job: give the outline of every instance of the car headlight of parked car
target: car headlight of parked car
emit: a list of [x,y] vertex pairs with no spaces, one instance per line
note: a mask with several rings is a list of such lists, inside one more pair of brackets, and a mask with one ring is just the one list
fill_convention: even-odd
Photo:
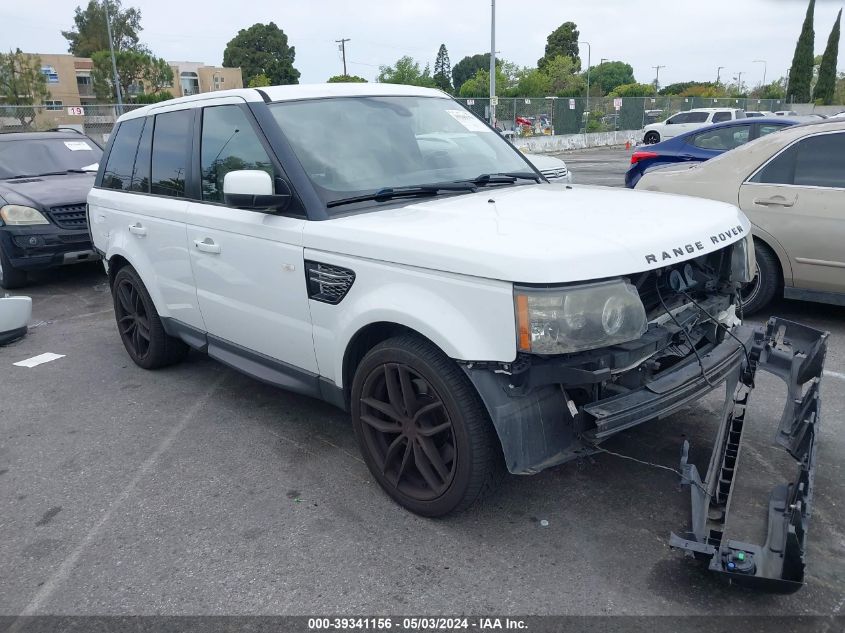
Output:
[[749,234],[746,238],[739,241],[734,244],[731,252],[731,280],[736,282],[747,283],[751,282],[754,278],[756,274],[756,262],[753,237]]
[[25,206],[12,204],[0,207],[0,219],[7,225],[40,225],[49,224],[49,221],[36,209]]
[[519,351],[546,355],[563,354],[604,347],[637,339],[644,334],[648,327],[645,309],[635,287],[620,279],[562,288],[515,288],[515,307],[517,326],[517,342]]

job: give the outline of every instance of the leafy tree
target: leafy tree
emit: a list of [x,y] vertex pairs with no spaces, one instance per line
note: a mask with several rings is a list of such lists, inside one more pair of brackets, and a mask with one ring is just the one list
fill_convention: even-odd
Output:
[[578,64],[570,56],[558,55],[552,59],[548,60],[545,66],[544,71],[548,77],[550,91],[555,95],[561,97],[569,97],[584,96],[586,89],[586,81],[584,77],[578,73]]
[[551,83],[548,75],[544,72],[536,68],[525,68],[518,72],[516,79],[517,83],[515,90],[511,96],[526,97],[538,97],[550,95],[551,91]]
[[266,75],[262,73],[254,76],[249,80],[248,85],[249,88],[255,88],[264,87],[272,85],[270,78]]
[[434,66],[434,74],[433,78],[436,85],[440,89],[450,93],[454,90],[452,83],[452,71],[449,56],[445,44],[441,44],[437,54]]
[[843,73],[839,73],[835,87],[834,100],[834,104],[845,105],[845,72]]
[[436,87],[428,64],[421,72],[419,63],[409,56],[403,56],[396,62],[395,66],[380,66],[377,81],[380,83],[387,83],[413,85],[428,87]]
[[654,92],[654,88],[652,84],[632,83],[618,86],[611,92],[609,96],[614,97],[620,97],[624,98],[629,97],[644,97],[653,96]]
[[[45,77],[41,72],[41,62],[39,57],[25,54],[18,49],[7,54],[0,53],[0,99],[5,105],[20,106],[28,106],[40,104],[50,96]],[[35,119],[35,110],[27,108],[15,108],[14,116],[19,119],[22,126],[30,127]]]
[[811,100],[811,83],[813,75],[814,47],[814,30],[813,25],[815,0],[810,0],[800,36],[798,40],[789,74],[787,97],[794,102],[807,103]]
[[679,96],[688,97],[711,98],[717,98],[729,96],[725,85],[720,82],[719,84],[706,82],[704,83],[695,83],[681,92]]
[[[459,93],[461,97],[466,98],[478,97],[485,98],[490,96],[490,88],[489,84],[490,80],[489,70],[481,69],[476,72],[475,76],[469,79],[462,84]],[[497,64],[496,71],[496,92],[497,96],[504,96],[508,89],[509,80],[507,75],[503,71],[501,66]]]
[[331,77],[327,81],[327,83],[367,83],[367,80],[361,77],[353,75],[336,75]]
[[123,10],[121,0],[90,0],[84,10],[80,7],[76,8],[74,17],[75,29],[60,32],[69,42],[68,50],[71,54],[82,57],[91,57],[95,52],[109,49],[108,32],[106,22],[105,2],[108,1],[109,15],[111,20],[112,42],[115,51],[137,50],[146,51],[145,47],[139,43],[141,13],[139,9],[133,7]]
[[661,89],[658,94],[662,96],[678,96],[687,90],[695,86],[706,85],[712,85],[710,84],[705,84],[701,82],[690,81],[688,82],[680,82],[668,85]]
[[840,36],[840,26],[842,11],[841,8],[830,34],[826,48],[819,67],[818,79],[814,89],[813,98],[816,102],[828,105],[833,103],[835,91],[837,62]]
[[[490,53],[484,53],[465,57],[458,62],[452,69],[452,82],[455,89],[458,93],[464,82],[474,77],[479,70],[487,70],[489,75],[490,59]],[[496,64],[500,63],[498,59]]]
[[591,85],[599,86],[603,94],[609,94],[615,87],[636,82],[633,72],[633,68],[629,64],[618,61],[610,61],[594,66],[590,70],[590,77]]
[[571,22],[565,22],[551,33],[547,38],[547,42],[544,56],[538,60],[538,67],[543,70],[550,61],[559,56],[569,57],[575,64],[576,70],[580,70],[580,65],[578,41],[580,34],[575,23]]
[[[173,71],[164,59],[154,57],[144,52],[134,51],[115,52],[115,57],[121,94],[126,97],[133,91],[154,95],[173,85]],[[98,99],[106,101],[116,99],[110,53],[104,50],[96,52],[92,56],[93,68],[91,74],[94,91]]]
[[267,24],[257,23],[246,29],[241,29],[235,37],[227,43],[223,57],[223,67],[240,67],[247,83],[257,75],[264,74],[270,79],[272,85],[297,84],[301,73],[293,66],[295,57],[295,47],[289,46],[287,35],[273,21]]
[[786,93],[786,78],[781,78],[768,84],[759,87],[753,90],[749,96],[756,99],[775,100],[784,100]]
[[146,93],[140,94],[134,97],[134,102],[138,104],[150,104],[168,100],[174,98],[171,92],[165,90],[157,93]]

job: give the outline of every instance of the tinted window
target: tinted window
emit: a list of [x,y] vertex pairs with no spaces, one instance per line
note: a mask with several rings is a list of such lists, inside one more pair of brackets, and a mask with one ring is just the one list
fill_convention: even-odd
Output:
[[723,128],[712,129],[699,133],[692,137],[690,144],[703,149],[718,150],[724,151],[732,149],[748,142],[750,135],[750,125],[742,125]]
[[759,127],[759,137],[765,136],[772,133],[783,129],[785,126],[776,125],[768,124],[760,124]]
[[153,137],[151,193],[177,197],[183,197],[185,193],[185,176],[189,160],[188,143],[192,130],[192,110],[183,110],[156,115]]
[[228,172],[236,170],[263,170],[274,176],[272,164],[257,135],[251,126],[246,115],[240,107],[232,105],[204,108],[201,145],[202,200],[223,202],[223,180]]
[[700,123],[708,121],[709,114],[706,112],[689,112],[688,115],[688,120],[685,122],[694,123]]
[[730,112],[716,112],[713,117],[713,123],[717,123],[731,120],[732,116]]
[[802,186],[815,186],[845,188],[845,133],[814,136],[803,140],[787,149],[756,175],[751,181],[772,184],[792,184]]
[[153,118],[146,118],[144,127],[136,154],[131,185],[131,190],[139,192],[149,193],[150,189],[150,169],[153,122]]
[[666,121],[671,124],[678,124],[685,123],[689,122],[690,113],[680,113],[670,118]]
[[115,139],[110,152],[103,176],[102,187],[121,190],[129,190],[132,184],[133,168],[140,139],[145,121],[143,117],[122,122],[117,130]]

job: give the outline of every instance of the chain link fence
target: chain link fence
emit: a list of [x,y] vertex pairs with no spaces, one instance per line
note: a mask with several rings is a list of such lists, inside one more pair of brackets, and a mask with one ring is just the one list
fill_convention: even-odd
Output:
[[[593,98],[533,97],[529,98],[499,98],[496,113],[498,128],[517,136],[559,135],[622,130],[640,130],[647,124],[663,120],[675,112],[705,107],[722,107],[739,108],[748,111],[774,111],[794,108],[781,100],[681,97],[628,98],[616,99],[609,97]],[[106,140],[117,117],[118,109],[117,105],[51,106],[0,106],[0,133],[46,130],[70,126],[102,143]],[[487,98],[463,99],[458,100],[479,117],[488,120],[491,101]],[[124,105],[122,110],[127,111],[143,106],[137,105]]]
[[[619,130],[640,130],[647,124],[662,121],[676,112],[699,108],[736,108],[748,111],[775,111],[793,108],[781,100],[766,100],[735,98],[663,97],[614,98],[610,97],[572,98],[559,97],[521,98],[507,98],[499,97],[496,109],[497,126],[504,131],[510,131],[517,136],[556,135],[575,134],[587,132],[607,132]],[[459,98],[458,100],[479,117],[489,120],[490,98]]]
[[[0,133],[42,131],[60,128],[71,128],[84,133],[99,143],[105,143],[118,116],[118,105],[52,106],[0,106]],[[140,107],[140,105],[123,105],[124,112]]]

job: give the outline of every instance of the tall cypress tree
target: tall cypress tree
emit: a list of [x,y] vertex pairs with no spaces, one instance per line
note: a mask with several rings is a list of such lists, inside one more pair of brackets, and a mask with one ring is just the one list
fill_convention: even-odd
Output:
[[818,78],[814,91],[813,97],[815,101],[819,101],[823,104],[828,105],[832,104],[834,99],[840,34],[840,24],[842,11],[841,8],[831,31],[826,48],[821,61]]
[[445,44],[441,44],[438,51],[434,66],[434,73],[433,78],[435,83],[440,89],[450,93],[453,92],[451,66],[449,56]]
[[811,99],[811,86],[813,74],[814,58],[814,30],[813,25],[815,0],[810,0],[800,36],[797,43],[793,60],[789,75],[789,80],[786,98],[792,102],[809,103]]

